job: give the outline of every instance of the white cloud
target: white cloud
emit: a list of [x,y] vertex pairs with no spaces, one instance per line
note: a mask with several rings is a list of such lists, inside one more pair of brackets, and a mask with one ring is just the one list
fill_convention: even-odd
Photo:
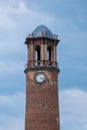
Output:
[[27,12],[27,8],[26,3],[22,0],[18,0],[20,1],[13,1],[15,2],[11,1],[8,3],[6,4],[5,2],[2,6],[1,4],[0,13],[6,14],[10,14],[8,13],[12,14],[16,13],[17,14],[21,14]]
[[22,1],[17,1],[19,2],[15,1],[16,2],[11,1],[5,3],[4,1],[0,6],[0,28],[3,29],[12,29],[16,28],[17,24],[16,14],[18,16],[23,14],[27,12],[27,8],[25,3],[21,0]]
[[13,109],[15,105],[15,107],[18,106],[20,105],[18,104],[23,105],[24,104],[25,98],[25,93],[17,93],[19,94],[11,95],[0,95],[0,106],[2,107],[6,106],[4,107],[8,106],[6,107],[13,107]]
[[0,61],[0,78],[2,76],[6,76],[11,75],[9,76],[14,75],[15,75],[15,76],[21,73],[22,71],[23,73],[24,67],[24,63],[21,61],[17,62],[19,61]]
[[8,1],[10,2],[6,4],[6,3],[0,5],[0,28],[3,29],[12,29],[10,28],[14,29],[20,26],[21,26],[22,29],[22,26],[20,25],[24,25],[22,24],[26,23],[24,24],[29,26],[30,24],[30,28],[35,25],[36,26],[38,24],[42,24],[40,23],[48,24],[49,26],[49,22],[51,25],[54,21],[54,18],[48,14],[46,13],[41,12],[43,11],[39,11],[37,6],[33,1],[33,5],[31,2],[28,7],[27,4],[27,3],[22,0],[18,0],[20,1]]
[[24,129],[24,125],[25,113],[24,115],[25,111],[25,94],[23,93],[19,93],[17,94],[8,96],[4,95],[0,95],[0,130],[16,130],[14,129],[18,130],[22,130]]
[[[26,7],[23,1],[16,2],[15,0],[15,3],[12,1],[8,2],[5,3],[4,1],[1,5],[0,3],[0,16],[1,18],[0,23],[0,27],[8,28],[6,27],[10,26],[9,27],[14,23],[17,22],[13,20],[15,19],[12,19],[14,17],[15,13],[16,15],[21,13],[24,12],[25,12],[26,8]],[[13,17],[12,16],[13,14]]]
[[[79,127],[81,123],[82,127],[80,127],[84,130],[85,130],[86,125],[84,124],[87,123],[87,92],[81,91],[83,90],[73,89],[75,90],[71,89],[73,90],[61,90],[60,93],[60,104],[61,120],[61,125],[65,123],[66,121],[66,126],[67,124],[68,128],[70,127],[69,123],[74,122],[75,126],[77,124],[78,128],[79,129],[80,129]],[[74,127],[74,126],[72,127],[73,129]]]
[[[12,115],[8,115],[4,114],[6,115],[0,113],[0,130],[24,130],[24,123],[25,123],[23,118],[13,117]],[[15,111],[15,110],[14,109],[14,111]]]

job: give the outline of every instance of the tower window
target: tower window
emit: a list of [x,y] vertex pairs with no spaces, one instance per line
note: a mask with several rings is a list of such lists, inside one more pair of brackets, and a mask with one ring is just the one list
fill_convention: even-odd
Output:
[[35,51],[35,61],[36,61],[35,65],[39,65],[40,63],[40,46],[36,46]]
[[51,48],[52,47],[48,46],[47,51],[47,60],[51,61]]

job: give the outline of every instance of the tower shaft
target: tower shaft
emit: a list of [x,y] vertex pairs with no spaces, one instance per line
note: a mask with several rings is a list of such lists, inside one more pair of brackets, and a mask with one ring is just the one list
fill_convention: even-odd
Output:
[[59,109],[58,89],[58,74],[60,71],[58,67],[57,60],[57,55],[56,48],[57,50],[57,45],[59,41],[52,33],[48,28],[42,25],[41,26],[36,28],[33,32],[32,35],[26,38],[25,44],[27,44],[28,51],[28,55],[27,68],[25,69],[26,77],[26,106],[25,125],[25,130],[60,130],[60,126]]

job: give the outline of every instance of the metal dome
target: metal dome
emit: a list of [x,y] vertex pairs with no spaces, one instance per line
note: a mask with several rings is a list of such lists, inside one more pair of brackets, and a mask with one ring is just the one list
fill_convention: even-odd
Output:
[[36,38],[41,37],[45,37],[49,38],[54,39],[54,35],[53,34],[47,27],[43,25],[39,25],[32,33],[32,36]]

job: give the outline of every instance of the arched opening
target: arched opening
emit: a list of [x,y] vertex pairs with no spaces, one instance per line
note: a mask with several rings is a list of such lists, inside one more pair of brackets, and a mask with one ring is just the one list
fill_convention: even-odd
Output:
[[35,65],[40,65],[40,46],[36,46],[35,51]]
[[51,46],[48,46],[47,49],[47,60],[50,61],[51,61]]

